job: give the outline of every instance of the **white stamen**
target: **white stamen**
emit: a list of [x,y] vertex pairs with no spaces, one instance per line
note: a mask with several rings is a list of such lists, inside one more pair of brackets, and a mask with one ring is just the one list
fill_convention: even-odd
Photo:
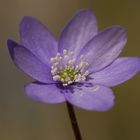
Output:
[[62,78],[59,80],[62,82],[64,82],[64,79]]
[[83,76],[81,80],[83,81],[86,80],[85,76],[84,78]]
[[[50,59],[51,64],[52,62],[51,71],[53,78],[54,81],[61,81],[63,86],[66,86],[74,82],[78,82],[83,81],[87,78],[86,77],[89,73],[88,68],[88,64],[84,59],[84,55],[81,55],[79,61],[80,61],[78,65],[76,62],[76,59],[72,57],[70,57],[74,55],[74,52],[68,52],[65,48],[63,51],[63,55],[62,55],[59,53],[57,53],[55,57]],[[61,76],[60,74],[61,72]]]
[[64,56],[65,55],[67,54],[67,50],[65,48],[63,51]]
[[88,70],[82,75],[86,76],[90,73],[89,72]]
[[85,63],[84,65],[84,61],[81,61],[79,65],[79,69],[82,69],[80,68],[84,67]]
[[69,84],[66,83],[64,84],[63,85],[63,86],[67,86]]
[[50,62],[51,60],[51,63],[53,63],[57,60],[55,58],[51,58]]
[[57,81],[60,80],[60,76],[59,75],[55,75],[54,77],[53,75],[53,80]]
[[69,58],[69,56],[68,55],[64,55],[64,60],[68,60]]
[[68,81],[68,85],[69,84],[73,83],[73,81]]
[[77,59],[72,59],[74,60],[69,60],[68,63],[71,67],[72,66],[75,64],[76,60]]
[[55,67],[59,65],[59,63],[57,61],[56,64],[55,62],[53,66],[55,66]]
[[57,53],[56,57],[57,55],[57,57],[61,56],[60,53]]
[[74,52],[70,52],[69,55],[69,56],[73,56],[74,54]]
[[79,66],[77,64],[75,67],[76,72],[79,68]]

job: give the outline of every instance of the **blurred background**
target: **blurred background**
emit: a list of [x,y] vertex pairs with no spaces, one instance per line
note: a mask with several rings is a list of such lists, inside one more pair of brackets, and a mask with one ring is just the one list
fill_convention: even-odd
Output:
[[[6,45],[7,38],[11,38],[18,41],[19,39],[18,28],[21,18],[26,15],[30,16],[34,16],[43,22],[58,37],[63,27],[71,16],[78,10],[82,8],[90,8],[95,11],[98,21],[100,30],[111,25],[118,24],[128,29],[128,42],[121,56],[140,56],[140,0],[119,0],[115,1],[111,0],[47,0],[0,0],[0,75],[0,140],[74,140],[74,137],[69,119],[65,103],[56,105],[41,104],[30,99],[24,95],[23,89],[23,85],[31,80],[14,66],[9,56]],[[123,84],[113,88],[116,98],[116,104],[112,110],[105,112],[92,112],[83,110],[76,108],[75,109],[82,135],[84,140],[140,140],[140,74]]]

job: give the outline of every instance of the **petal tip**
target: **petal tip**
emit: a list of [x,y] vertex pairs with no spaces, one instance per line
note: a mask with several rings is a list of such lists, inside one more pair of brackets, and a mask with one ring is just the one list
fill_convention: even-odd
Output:
[[[77,11],[75,15],[79,15],[84,16],[82,15],[87,16],[94,16],[95,19],[94,11],[90,8],[84,8],[82,9],[78,11]],[[96,21],[97,23],[97,20]]]
[[36,23],[37,22],[41,22],[34,17],[30,16],[24,16],[21,20],[19,25],[20,29],[20,34],[23,29],[26,30],[24,29],[34,26],[32,25]]
[[126,36],[128,31],[127,30],[127,29],[119,25],[115,25],[108,27],[103,30],[107,30],[105,29],[109,30],[108,29],[113,32],[120,33],[121,33],[125,36]]
[[8,49],[11,57],[14,61],[14,48],[19,46],[18,45],[15,41],[14,41],[10,39],[8,39],[7,42]]
[[84,8],[78,11],[81,12],[86,12],[84,13],[88,12],[86,13],[92,13],[94,11],[90,8]]
[[22,23],[27,20],[33,19],[33,17],[29,16],[23,16],[21,20],[21,24]]
[[6,43],[7,41],[7,46],[10,47],[14,45],[15,43],[16,45],[15,41],[14,41],[11,39],[7,39]]

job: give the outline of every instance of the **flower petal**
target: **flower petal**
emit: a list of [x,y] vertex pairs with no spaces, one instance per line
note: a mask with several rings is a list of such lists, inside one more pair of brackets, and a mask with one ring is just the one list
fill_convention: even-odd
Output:
[[118,56],[122,50],[127,41],[126,32],[127,31],[123,28],[118,26],[114,26],[109,28],[108,28],[101,32],[92,39],[82,50],[80,54],[80,55],[83,54],[85,55],[85,58],[89,64],[89,68],[90,72],[93,72],[98,71],[103,68],[105,67],[114,61]]
[[62,53],[64,49],[67,49],[68,51],[72,51],[76,54],[83,48],[85,44],[97,34],[97,23],[96,18],[93,13],[93,11],[88,9],[84,9],[84,10],[79,11],[70,21],[64,29],[61,35],[59,45],[59,51]]
[[100,84],[111,87],[117,85],[126,81],[133,77],[133,76],[139,72],[140,72],[140,58],[122,57],[123,58],[119,57],[121,58],[116,59],[111,65],[102,70],[91,75],[92,79],[93,78],[92,82],[98,84]]
[[111,89],[103,86],[97,85],[95,85],[91,87],[86,86],[88,87],[79,88],[81,87],[77,88],[74,88],[72,93],[70,92],[65,93],[65,96],[66,100],[67,100],[72,104],[83,109],[90,110],[101,111],[105,111],[110,109],[114,104],[114,96]]
[[39,59],[35,57],[37,56],[35,56],[28,50],[22,46],[17,44],[17,43],[11,40],[8,40],[7,43],[11,57],[13,61],[17,66],[19,68],[32,77],[37,80],[43,82],[47,83],[51,83],[55,81],[52,80],[51,71],[50,73],[50,68],[39,60]]
[[47,84],[31,83],[25,86],[25,91],[26,95],[27,95],[33,99],[39,101],[46,103],[60,103],[65,101],[64,95],[61,93],[59,89],[56,85],[57,84]]
[[44,25],[40,23],[41,22],[32,17],[24,17],[21,22],[20,25],[20,35],[22,44],[27,48],[36,56],[42,61],[45,63],[50,64],[50,58],[55,56],[57,52],[58,48],[57,47],[57,42],[53,35],[52,34]]

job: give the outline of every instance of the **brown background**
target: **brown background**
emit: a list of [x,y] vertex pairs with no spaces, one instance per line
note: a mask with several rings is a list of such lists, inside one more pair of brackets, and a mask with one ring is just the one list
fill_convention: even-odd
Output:
[[[0,76],[0,140],[74,140],[73,134],[71,128],[66,109],[65,104],[53,105],[42,104],[31,100],[26,97],[23,92],[23,85],[31,80],[16,68],[13,64],[9,56],[6,45],[6,39],[10,37],[18,41],[18,25],[21,19],[25,15],[34,16],[39,19],[45,24],[58,36],[67,21],[78,9],[85,8],[91,8],[95,11],[98,21],[100,29],[115,24],[121,25],[128,29],[128,34],[129,40],[122,54],[124,56],[140,56],[140,0],[66,0],[0,0]],[[140,140],[140,75],[137,75],[135,78],[121,85],[114,88],[113,89],[116,94],[116,103],[114,108],[107,112],[91,112],[75,108],[81,131],[83,136],[83,140]]]

